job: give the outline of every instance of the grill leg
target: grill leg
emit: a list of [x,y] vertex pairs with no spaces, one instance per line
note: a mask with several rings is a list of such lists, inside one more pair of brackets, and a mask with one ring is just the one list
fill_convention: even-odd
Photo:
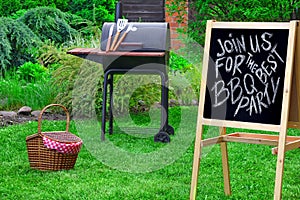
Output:
[[163,106],[165,110],[165,120],[164,118],[165,122],[163,128],[163,130],[167,132],[170,135],[174,135],[174,129],[173,127],[169,125],[168,120],[169,115],[168,111],[169,105],[168,101],[169,97],[168,81],[168,75],[166,72],[165,77],[165,84],[161,86],[164,88],[161,90],[164,90],[164,94],[162,94],[162,101],[164,101],[164,105]]
[[160,72],[161,78],[162,87],[161,88],[161,100],[162,104],[161,113],[161,128],[159,132],[154,136],[154,141],[157,142],[169,143],[170,141],[170,136],[168,135],[174,134],[174,129],[168,123],[168,77],[166,73]]
[[101,130],[102,128],[101,133],[101,140],[104,141],[105,139],[105,135],[106,119],[106,111],[107,95],[107,88],[108,84],[109,80],[108,82],[108,77],[109,73],[105,73],[104,76],[103,90],[103,94],[102,111],[102,119]]
[[166,76],[161,76],[162,80],[161,81],[162,84],[161,89],[161,100],[162,104],[161,117],[161,130],[165,131],[168,124],[168,95],[167,80]]
[[112,112],[113,106],[113,74],[110,74],[109,85],[110,83],[110,89],[109,93],[110,95],[109,110],[109,134],[112,134],[113,132],[113,110]]

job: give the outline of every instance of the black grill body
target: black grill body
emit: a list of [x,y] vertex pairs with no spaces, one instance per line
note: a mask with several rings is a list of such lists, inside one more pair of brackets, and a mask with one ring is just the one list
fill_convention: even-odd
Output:
[[[141,23],[135,22],[129,22],[122,32],[126,31],[129,25],[131,25],[137,29],[134,31],[129,31],[124,40],[120,46],[116,51],[124,51],[129,52],[127,51],[149,52],[162,52],[169,51],[170,47],[170,33],[169,24],[164,22],[159,23],[155,22],[139,22]],[[110,28],[114,25],[113,36],[115,36],[117,31],[117,24],[115,23],[104,23],[102,30],[101,43],[101,50],[105,51],[109,35]]]

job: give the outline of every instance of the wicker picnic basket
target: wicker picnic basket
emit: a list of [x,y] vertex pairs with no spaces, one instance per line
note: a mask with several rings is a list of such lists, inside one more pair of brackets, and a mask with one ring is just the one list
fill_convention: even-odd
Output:
[[[72,169],[76,162],[80,149],[82,145],[82,140],[75,135],[69,132],[70,116],[68,110],[63,106],[59,104],[51,104],[42,109],[39,115],[38,120],[38,133],[26,137],[26,141],[28,154],[28,158],[30,163],[30,167],[34,169],[43,170],[65,170]],[[53,106],[57,106],[62,107],[66,114],[66,131],[45,132],[41,132],[42,115],[48,108]]]

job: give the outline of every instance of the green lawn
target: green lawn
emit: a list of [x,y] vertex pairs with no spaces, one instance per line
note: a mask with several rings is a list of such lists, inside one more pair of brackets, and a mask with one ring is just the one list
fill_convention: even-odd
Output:
[[[27,157],[25,137],[37,132],[37,122],[32,122],[0,129],[0,199],[94,199],[113,200],[125,199],[178,200],[189,199],[189,194],[192,170],[193,151],[195,130],[196,110],[190,112],[189,124],[181,116],[185,109],[171,108],[170,113],[170,122],[175,128],[175,135],[171,137],[172,142],[168,144],[162,144],[154,143],[152,136],[139,137],[134,134],[123,134],[119,123],[116,127],[115,134],[106,136],[106,142],[118,147],[109,151],[100,148],[107,146],[99,146],[100,151],[96,151],[100,143],[100,129],[91,136],[92,142],[87,139],[86,135],[82,135],[80,131],[82,127],[76,121],[72,121],[70,131],[77,134],[83,138],[85,144],[80,152],[74,169],[69,171],[49,172],[43,172],[30,169]],[[206,147],[201,164],[198,187],[197,199],[238,199],[255,199],[259,200],[266,199],[273,199],[273,193],[276,163],[276,157],[271,154],[271,147],[267,146],[235,143],[228,143],[231,176],[232,196],[226,197],[223,192],[223,185],[221,159],[219,146]],[[300,184],[299,171],[300,167],[299,156],[299,150],[294,150],[286,153],[286,157],[283,190],[283,199],[300,199]],[[58,121],[43,121],[42,129],[64,130],[65,123]],[[133,155],[143,155],[147,160],[142,161],[140,157],[128,157],[128,162],[120,155],[114,152],[116,149],[121,150]],[[140,124],[147,124],[147,120],[144,120],[145,116],[140,116]],[[290,135],[300,135],[299,131],[289,130]],[[167,160],[172,154],[176,154],[175,158]],[[175,147],[182,153],[177,154]],[[136,122],[139,116],[133,116]],[[229,132],[236,131],[230,128]],[[180,146],[181,140],[184,145]],[[185,123],[177,122],[181,120]],[[116,161],[108,160],[112,158]],[[84,124],[88,126],[89,122]],[[160,152],[156,154],[152,152]]]

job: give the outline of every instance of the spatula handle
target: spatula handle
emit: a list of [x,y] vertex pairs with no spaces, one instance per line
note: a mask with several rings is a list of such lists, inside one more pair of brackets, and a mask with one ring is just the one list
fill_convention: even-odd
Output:
[[110,49],[111,39],[113,37],[109,36],[106,47],[106,53],[109,52]]
[[112,44],[110,48],[110,49],[112,52],[117,41],[120,34],[120,32],[118,31],[115,36]]
[[122,36],[118,42],[115,46],[113,50],[114,51],[116,51],[120,45],[122,41],[123,41],[127,34],[127,32],[125,32]]

